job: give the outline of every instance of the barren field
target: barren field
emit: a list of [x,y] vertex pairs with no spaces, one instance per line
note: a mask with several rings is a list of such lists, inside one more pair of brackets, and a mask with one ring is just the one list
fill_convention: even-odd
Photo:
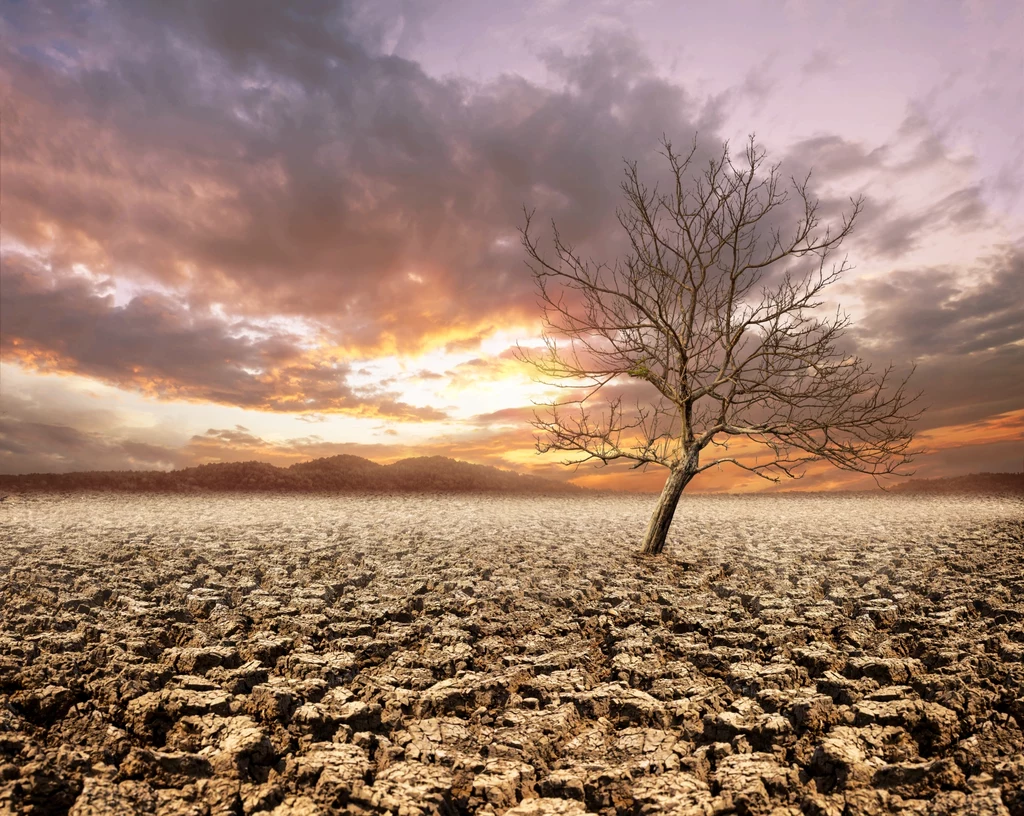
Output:
[[98,495],[9,497],[0,508],[0,812],[96,814],[415,814],[1024,813],[1024,500],[972,497],[683,497],[665,558],[635,557],[653,497],[556,498],[228,496],[131,497]]

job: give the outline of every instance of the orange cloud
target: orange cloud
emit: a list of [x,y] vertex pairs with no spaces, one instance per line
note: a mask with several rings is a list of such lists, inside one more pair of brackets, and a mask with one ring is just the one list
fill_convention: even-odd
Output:
[[925,448],[934,451],[995,443],[1008,443],[1024,441],[1024,409],[1000,414],[975,422],[931,429],[919,435],[918,440]]
[[350,366],[328,350],[312,347],[298,334],[265,328],[261,336],[252,337],[252,323],[240,326],[208,312],[195,311],[167,295],[149,293],[118,307],[101,285],[86,277],[56,278],[28,256],[9,254],[5,258],[4,298],[0,302],[0,348],[7,360],[39,372],[77,374],[159,398],[232,405],[262,411],[342,413],[407,421],[444,420],[445,413],[432,407],[410,405],[397,393],[372,385],[357,387],[349,384]]

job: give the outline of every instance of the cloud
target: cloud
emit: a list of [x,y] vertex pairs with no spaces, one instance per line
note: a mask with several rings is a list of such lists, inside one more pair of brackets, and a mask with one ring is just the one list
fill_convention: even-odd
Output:
[[240,332],[240,327],[207,312],[194,310],[169,295],[143,294],[118,307],[104,285],[83,276],[53,276],[26,255],[5,255],[2,301],[0,305],[0,347],[6,359],[34,370],[77,374],[163,398],[211,402],[269,411],[340,411],[410,420],[444,419],[443,411],[403,403],[396,393],[349,386],[350,365],[309,345],[308,340],[294,334],[270,331],[260,339]]
[[850,336],[860,354],[880,362],[917,360],[918,368],[912,383],[924,392],[924,403],[930,406],[920,425],[921,429],[972,422],[1021,407],[1020,383],[1024,381],[1024,249],[1013,245],[982,261],[966,275],[962,270],[944,267],[896,270],[886,276],[857,282],[857,291],[863,302],[865,314]]
[[840,62],[833,53],[823,48],[819,48],[812,51],[801,67],[801,71],[805,76],[812,77],[833,72],[837,70],[840,66]]
[[815,174],[830,179],[835,179],[866,170],[876,170],[883,167],[888,150],[885,146],[869,150],[860,143],[845,139],[837,134],[826,134],[799,141],[791,146],[788,152],[791,159],[798,159],[809,168],[813,167]]
[[[45,254],[55,274],[66,275],[74,264],[143,286],[158,283],[195,308],[217,304],[237,318],[297,317],[314,322],[345,350],[413,350],[434,344],[471,342],[507,320],[535,319],[533,287],[514,234],[524,204],[541,206],[576,241],[601,247],[616,205],[623,157],[646,155],[663,131],[688,138],[698,124],[707,125],[680,87],[658,77],[630,37],[600,34],[582,54],[547,53],[547,65],[565,84],[554,91],[509,75],[483,85],[430,77],[415,63],[379,51],[380,29],[334,3],[314,3],[296,11],[275,3],[252,5],[235,1],[182,7],[155,2],[112,3],[77,9],[61,2],[19,10],[3,55],[5,232],[9,239]],[[61,41],[61,59],[32,43]]]
[[[974,157],[954,153],[931,121],[912,111],[889,140],[874,147],[834,134],[821,134],[790,145],[784,158],[785,172],[802,178],[811,171],[813,185],[828,192],[821,199],[820,215],[833,218],[850,207],[848,196],[862,196],[865,204],[848,247],[860,259],[883,263],[909,255],[939,237],[957,234],[979,240],[974,234],[994,225],[994,214],[986,203],[984,189],[974,176]],[[842,189],[844,198],[835,194]]]
[[[437,408],[410,405],[386,383],[357,386],[360,364],[378,354],[473,350],[503,325],[530,325],[538,316],[533,286],[515,231],[523,204],[537,208],[539,226],[550,216],[582,254],[611,260],[624,250],[614,217],[623,158],[636,158],[651,184],[665,177],[654,151],[663,133],[685,146],[695,129],[703,137],[697,165],[717,149],[725,105],[744,93],[763,96],[764,69],[747,75],[747,84],[699,106],[684,88],[658,74],[634,38],[602,30],[582,50],[544,52],[549,85],[508,74],[486,82],[433,77],[403,55],[420,34],[419,4],[283,3],[243,0],[188,4],[143,0],[82,4],[43,1],[8,5],[0,47],[3,279],[0,352],[30,370],[72,373],[155,396],[297,414],[310,423],[336,411],[410,422],[446,418]],[[929,426],[957,425],[1018,407],[1021,376],[1019,253],[968,273],[951,267],[909,267],[865,283],[859,346],[876,358],[921,359],[917,377],[932,402]],[[913,112],[891,141],[876,148],[835,136],[815,136],[787,150],[784,169],[799,176],[812,166],[827,195],[821,211],[829,216],[848,204],[830,191],[874,179],[854,246],[874,261],[889,262],[942,233],[961,234],[991,218],[976,182],[959,182],[973,160],[952,154],[930,120]],[[104,439],[105,419],[66,421],[53,411],[45,417],[6,417],[6,455],[37,463],[51,451],[55,462],[179,462],[220,455],[300,456],[335,449],[311,436],[287,443],[227,438],[217,428],[179,446],[122,428]],[[474,420],[470,441],[440,441],[438,449],[491,458],[529,449],[529,430],[492,429],[523,409],[499,406]],[[453,392],[522,372],[482,356],[443,374],[419,372],[419,380],[447,379]],[[949,174],[953,179],[941,193],[907,206],[878,192]],[[818,51],[804,65],[804,72],[829,70],[828,54]],[[369,446],[387,457],[402,448]]]
[[[100,386],[90,390],[89,381],[76,377],[34,376],[7,364],[0,371],[0,473],[61,472],[101,469],[109,470],[181,468],[205,463],[260,460],[282,465],[346,453],[386,462],[412,456],[441,455],[564,479],[572,478],[552,461],[534,456],[532,431],[526,423],[510,426],[500,422],[441,426],[441,432],[428,440],[405,438],[402,428],[374,422],[363,424],[362,442],[340,442],[327,438],[331,425],[318,426],[317,433],[287,435],[287,423],[255,417],[265,430],[257,431],[247,423],[218,422],[200,431],[186,431],[180,426],[207,414],[204,406],[162,411],[163,420],[136,409],[143,400],[119,398],[117,389]],[[215,413],[227,418],[235,409],[216,409]]]
[[774,73],[774,66],[776,59],[776,54],[772,53],[747,72],[742,83],[738,89],[738,96],[747,98],[753,105],[753,110],[758,111],[762,108],[779,86],[779,79]]
[[502,425],[507,425],[525,427],[535,419],[535,414],[539,407],[533,406],[515,406],[501,409],[473,416],[468,421],[474,424],[485,426]]
[[[532,436],[527,425],[516,428],[479,428],[426,442],[404,443],[397,441],[374,443],[332,442],[315,435],[272,441],[234,429],[209,429],[205,433],[192,436],[180,450],[181,458],[194,464],[221,461],[241,461],[253,459],[283,465],[341,454],[352,454],[385,463],[408,457],[442,455],[476,463],[515,469],[562,480],[570,480],[574,475],[553,462],[534,457]],[[510,458],[510,452],[520,454]]]
[[899,349],[913,357],[955,356],[960,357],[1012,346],[1024,340],[1024,248],[1009,248],[975,268],[970,275],[963,275],[960,270],[939,267],[914,270],[897,270],[883,277],[860,281],[857,290],[866,307],[866,317],[860,322],[859,333],[862,343]]
[[493,326],[488,326],[482,331],[473,336],[462,338],[448,342],[444,347],[444,351],[450,354],[465,351],[472,351],[478,349],[483,340],[490,335],[494,328]]
[[209,429],[205,434],[193,436],[192,441],[206,441],[215,440],[231,446],[235,448],[260,447],[266,444],[262,439],[249,433],[247,428],[237,424],[234,429]]
[[130,440],[121,440],[100,432],[88,432],[68,425],[39,422],[0,416],[0,473],[63,472],[88,469],[99,470],[161,469],[184,466],[189,460],[179,449]]
[[[349,359],[435,347],[471,349],[501,325],[537,321],[536,293],[515,234],[523,203],[556,220],[564,237],[585,254],[612,259],[625,249],[614,216],[624,157],[639,159],[651,184],[664,179],[665,165],[654,153],[663,134],[684,145],[698,128],[703,141],[694,166],[719,149],[717,108],[697,106],[680,86],[659,76],[630,36],[599,31],[582,52],[547,51],[543,60],[557,82],[549,89],[512,75],[482,84],[429,77],[417,64],[382,52],[385,19],[322,2],[291,10],[281,5],[226,2],[185,9],[151,1],[90,6],[78,16],[63,3],[18,10],[5,56],[4,176],[5,232],[12,245],[28,247],[47,266],[50,283],[45,291],[14,269],[10,300],[25,317],[4,328],[5,341],[20,341],[14,358],[44,370],[71,370],[164,397],[205,400],[264,410],[375,412],[407,419],[440,419],[438,411],[408,406],[396,394],[374,393],[348,385]],[[80,266],[136,296],[119,303],[73,272]],[[816,148],[837,167],[857,151],[823,143]],[[267,320],[301,321],[302,329],[266,330]],[[29,44],[61,41],[62,57]],[[75,341],[95,325],[98,337],[81,344]]]
[[897,214],[892,203],[867,197],[864,215],[859,222],[857,244],[858,252],[868,257],[892,259],[907,255],[918,247],[930,236],[944,232],[955,232],[981,225],[988,214],[979,185],[972,184],[957,190],[924,207],[907,214]]
[[445,379],[445,375],[425,369],[421,369],[414,374],[410,379],[417,380],[441,380]]
[[[400,442],[391,428],[382,429],[387,442],[372,443],[334,442],[314,434],[272,441],[241,425],[212,428],[184,439],[168,438],[165,429],[132,427],[112,410],[98,417],[83,409],[89,398],[76,399],[70,391],[50,388],[34,395],[44,401],[61,393],[71,409],[66,422],[55,422],[43,403],[6,394],[0,420],[0,473],[59,472],[89,470],[170,469],[214,462],[263,461],[282,466],[343,453],[357,455],[385,463],[412,456],[442,455],[482,464],[488,464],[603,489],[658,492],[664,482],[665,470],[657,467],[635,472],[628,463],[615,463],[599,471],[587,466],[576,470],[559,465],[557,455],[538,456],[533,448],[532,406],[508,408],[474,417],[461,431],[425,442]],[[1018,408],[1002,414],[944,424],[925,431],[920,437],[930,454],[918,462],[918,475],[932,477],[959,472],[1015,469],[1024,450],[1024,412]],[[868,478],[813,464],[804,479],[783,483],[780,489],[871,489],[875,484]],[[688,489],[693,492],[770,490],[767,483],[728,466],[706,472]],[[729,452],[752,460],[756,447],[736,439]]]

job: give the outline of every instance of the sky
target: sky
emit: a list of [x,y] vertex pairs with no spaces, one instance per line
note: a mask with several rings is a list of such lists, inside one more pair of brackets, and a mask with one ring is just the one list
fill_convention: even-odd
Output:
[[[347,452],[380,461],[438,454],[604,488],[659,490],[666,471],[562,467],[557,454],[537,455],[529,417],[552,392],[514,354],[515,344],[537,345],[542,330],[534,283],[519,239],[524,207],[557,226],[587,256],[612,261],[622,246],[615,216],[626,159],[656,177],[659,142],[741,145],[750,134],[787,176],[812,173],[811,191],[828,204],[863,195],[864,211],[843,249],[852,267],[829,295],[852,315],[847,349],[875,363],[917,364],[912,385],[923,392],[917,476],[1020,470],[1024,461],[1024,49],[1024,6],[1015,0],[698,2],[541,0],[505,3],[395,0],[371,2],[4,0],[0,21],[0,473],[177,468],[212,462],[259,460],[281,465]],[[768,483],[727,467],[702,474],[690,490],[762,490]],[[866,486],[856,475],[813,466],[795,488],[820,489]]]

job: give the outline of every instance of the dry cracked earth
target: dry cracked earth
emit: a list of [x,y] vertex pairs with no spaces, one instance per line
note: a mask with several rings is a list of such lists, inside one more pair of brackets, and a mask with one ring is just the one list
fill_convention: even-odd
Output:
[[0,812],[45,814],[498,814],[845,814],[914,813],[1024,814],[1024,504],[1020,499],[880,497],[684,497],[664,558],[634,556],[653,498],[298,497],[237,495],[220,497],[49,496],[9,497],[0,507]]

